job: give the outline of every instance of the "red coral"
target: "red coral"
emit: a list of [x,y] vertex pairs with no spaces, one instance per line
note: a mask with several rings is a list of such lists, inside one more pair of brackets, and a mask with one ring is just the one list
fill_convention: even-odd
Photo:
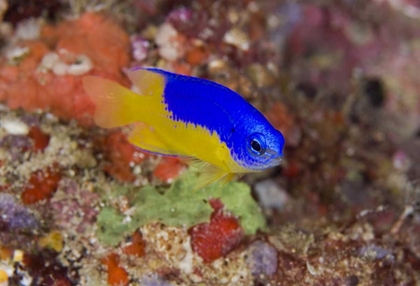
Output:
[[74,280],[78,280],[78,275],[76,271],[68,266],[67,267],[63,266],[58,258],[54,253],[45,251],[38,254],[34,254],[26,253],[23,258],[23,264],[25,268],[33,278],[32,285],[59,286],[66,286],[75,285],[70,281]]
[[224,206],[223,203],[220,199],[212,199],[208,201],[211,206],[215,211],[223,209]]
[[121,73],[122,68],[128,65],[130,61],[130,46],[129,37],[123,29],[108,18],[101,14],[86,13],[74,21],[64,21],[57,26],[45,26],[42,31],[41,39],[32,41],[21,41],[18,45],[29,49],[29,54],[23,57],[22,61],[16,66],[8,65],[5,58],[0,58],[0,101],[6,101],[10,108],[22,108],[26,110],[33,110],[38,109],[49,110],[56,115],[64,119],[76,119],[83,125],[88,126],[93,124],[92,115],[95,107],[85,92],[81,84],[82,76],[66,74],[58,75],[48,70],[39,69],[42,58],[49,52],[54,52],[59,55],[61,62],[76,62],[79,55],[87,56],[93,62],[93,69],[88,73],[106,77],[128,86],[128,81]]
[[215,210],[212,215],[210,223],[204,223],[193,227],[190,231],[192,248],[207,264],[227,254],[239,244],[243,237],[243,231],[237,219],[223,211],[220,207],[220,202],[215,201],[211,203]]
[[130,163],[139,164],[149,155],[141,151],[133,145],[127,141],[127,137],[124,133],[120,132],[114,132],[107,135],[107,137],[103,140],[99,140],[101,141],[100,145],[104,147],[105,157],[107,159],[108,163],[104,165],[104,170],[109,174],[120,181],[131,182],[135,180],[135,176],[132,172],[130,165]]
[[42,132],[42,131],[39,127],[35,126],[34,126],[30,128],[28,135],[33,141],[33,145],[32,149],[35,151],[42,151],[48,146],[50,137],[46,134]]
[[57,189],[59,182],[61,179],[61,175],[59,171],[54,171],[50,169],[46,171],[37,171],[32,174],[30,178],[28,186],[26,187],[21,195],[22,202],[27,205],[29,204],[33,204],[37,202],[42,200],[51,198],[53,194]]
[[162,157],[162,159],[155,169],[153,173],[153,176],[165,182],[170,182],[177,177],[180,173],[185,167],[185,166],[181,161],[181,160],[175,157]]

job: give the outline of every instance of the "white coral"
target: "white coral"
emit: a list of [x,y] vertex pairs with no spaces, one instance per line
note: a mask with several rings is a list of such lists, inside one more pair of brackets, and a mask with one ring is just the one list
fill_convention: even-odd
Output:
[[159,47],[159,54],[165,59],[169,61],[174,61],[182,57],[185,53],[185,51],[182,42],[182,36],[178,34],[178,33],[174,27],[168,23],[164,23],[159,29],[155,37],[155,41]]
[[85,55],[78,55],[75,60],[72,64],[68,64],[61,60],[60,56],[56,53],[52,52],[44,55],[39,66],[39,69],[44,70],[50,70],[56,75],[63,75],[67,74],[72,75],[80,75],[84,74],[88,72],[93,68],[93,64],[89,57]]

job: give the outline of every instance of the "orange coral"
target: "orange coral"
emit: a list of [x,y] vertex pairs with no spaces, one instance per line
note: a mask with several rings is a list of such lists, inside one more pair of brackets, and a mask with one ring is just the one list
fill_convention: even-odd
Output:
[[109,285],[114,286],[128,285],[129,281],[129,278],[127,273],[125,269],[119,265],[119,260],[120,260],[117,254],[113,253],[112,253],[102,260],[102,263],[106,265],[107,267],[108,273],[108,277],[107,281]]
[[29,49],[29,54],[22,56],[22,60],[16,65],[8,65],[6,58],[0,58],[0,101],[6,101],[10,108],[22,108],[26,110],[42,109],[50,111],[63,119],[76,119],[83,125],[88,126],[93,124],[92,117],[94,106],[82,87],[81,80],[83,76],[79,75],[54,73],[50,70],[40,67],[41,62],[46,53],[55,52],[63,63],[75,63],[80,55],[86,56],[93,63],[93,68],[87,73],[103,76],[127,85],[128,81],[121,72],[122,68],[129,65],[130,59],[130,46],[129,37],[123,29],[103,14],[84,13],[79,19],[72,21],[64,21],[56,26],[48,25],[43,28],[40,39],[31,41],[21,41],[18,45]]
[[118,25],[107,17],[102,14],[84,13],[77,21],[65,21],[56,27],[48,26],[43,29],[42,34],[45,41],[53,45],[56,51],[65,50],[75,54],[83,54],[87,56],[91,59],[98,70],[109,72],[116,76],[120,75],[121,68],[127,66],[130,60],[130,42],[128,34]]
[[3,247],[5,246],[0,246],[0,260],[5,260],[10,259],[12,258],[13,250],[9,248]]
[[131,243],[123,248],[123,251],[125,254],[132,255],[139,257],[141,257],[145,255],[145,243],[140,232],[136,230],[131,237]]
[[209,57],[209,51],[204,48],[204,46],[195,46],[187,52],[186,57],[186,61],[191,65],[199,65],[204,63]]

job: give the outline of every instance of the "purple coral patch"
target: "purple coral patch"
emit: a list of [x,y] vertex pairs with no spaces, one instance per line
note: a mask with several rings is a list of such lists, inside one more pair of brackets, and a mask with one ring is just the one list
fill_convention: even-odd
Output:
[[23,152],[30,149],[33,145],[30,138],[26,136],[22,135],[15,135],[9,134],[5,136],[0,140],[0,148],[5,148],[3,149],[7,150],[11,157],[12,162],[13,161],[17,161],[22,159],[23,157]]
[[144,275],[140,280],[140,285],[147,286],[172,286],[172,284],[166,281],[157,275],[153,275]]
[[16,202],[15,198],[9,194],[0,193],[0,229],[14,230],[33,229],[39,226],[38,222],[32,213],[26,208],[20,204]]

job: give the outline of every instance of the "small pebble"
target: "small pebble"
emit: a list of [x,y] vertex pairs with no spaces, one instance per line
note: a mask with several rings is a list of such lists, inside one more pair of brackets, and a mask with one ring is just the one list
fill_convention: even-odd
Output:
[[85,55],[79,55],[74,63],[68,66],[67,73],[68,74],[77,76],[82,75],[88,72],[93,68],[93,64],[90,58]]
[[172,284],[164,280],[160,277],[157,275],[153,274],[151,275],[144,275],[140,280],[140,284],[138,285],[149,286],[172,286]]
[[185,54],[185,49],[184,51],[183,45],[180,40],[182,38],[171,24],[166,23],[161,26],[156,35],[155,41],[159,47],[159,53],[161,57],[169,61],[174,61],[180,58]]
[[288,200],[288,196],[285,190],[279,186],[272,180],[268,179],[263,181],[258,182],[255,186],[255,189],[258,200],[263,207],[264,208],[283,209],[285,205]]
[[277,270],[278,254],[276,249],[268,243],[263,241],[255,241],[249,248],[250,253],[247,260],[247,263],[250,268],[251,272],[253,276],[258,277],[262,275],[270,276],[276,273]]
[[224,42],[225,42],[245,51],[249,49],[250,47],[250,41],[247,34],[240,29],[238,28],[233,28],[226,33],[224,37]]
[[40,35],[41,29],[40,21],[34,18],[29,18],[18,23],[16,31],[16,37],[23,40],[33,40],[37,39]]
[[14,251],[13,256],[13,262],[22,262],[23,260],[24,252],[21,250],[18,249]]
[[0,122],[0,126],[8,133],[14,135],[27,135],[29,131],[29,127],[23,122],[17,119],[2,119]]

